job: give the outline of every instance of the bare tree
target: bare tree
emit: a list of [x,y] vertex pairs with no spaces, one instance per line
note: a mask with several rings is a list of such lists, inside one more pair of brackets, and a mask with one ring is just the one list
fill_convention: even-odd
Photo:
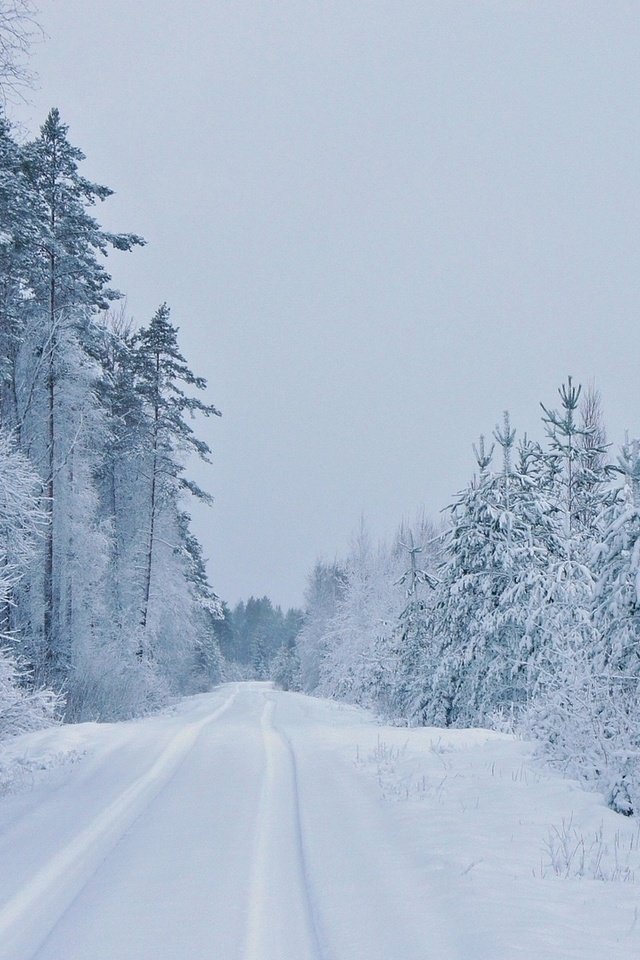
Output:
[[31,44],[35,37],[42,34],[35,17],[35,7],[32,0],[0,0],[0,100],[4,102],[12,96],[19,95],[21,88],[32,83],[33,75],[27,64]]
[[607,446],[607,438],[603,412],[602,397],[594,383],[590,383],[582,398],[580,407],[581,423],[583,434],[582,446],[589,456],[589,465],[593,470],[602,469],[606,460],[605,450]]

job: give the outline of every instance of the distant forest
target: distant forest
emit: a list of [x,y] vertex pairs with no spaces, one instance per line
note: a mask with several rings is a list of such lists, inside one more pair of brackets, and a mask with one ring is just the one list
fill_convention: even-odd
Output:
[[226,603],[222,603],[222,618],[215,623],[215,631],[221,652],[227,661],[247,668],[250,675],[260,679],[268,679],[272,674],[276,659],[283,649],[290,652],[303,623],[303,611],[295,608],[289,608],[285,614],[279,606],[274,607],[270,599],[265,596],[261,598],[250,597],[246,603],[240,602],[231,610]]

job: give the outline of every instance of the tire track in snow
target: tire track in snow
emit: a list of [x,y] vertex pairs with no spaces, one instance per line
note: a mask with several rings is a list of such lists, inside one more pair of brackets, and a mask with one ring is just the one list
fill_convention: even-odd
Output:
[[186,725],[175,734],[149,769],[132,783],[50,860],[0,908],[0,960],[25,960],[36,951],[119,840],[173,776],[195,744],[204,727],[216,720],[228,710],[239,692],[237,687],[222,705],[202,719]]
[[322,960],[323,955],[312,901],[303,845],[295,757],[288,739],[276,729],[273,723],[274,701],[266,700],[261,722],[265,753],[265,770],[259,807],[252,874],[250,883],[246,937],[243,960],[284,960],[289,957],[299,960]]

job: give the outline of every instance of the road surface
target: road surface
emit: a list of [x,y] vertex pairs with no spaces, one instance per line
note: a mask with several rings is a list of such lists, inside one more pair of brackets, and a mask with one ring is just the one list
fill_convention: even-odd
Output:
[[[433,775],[399,781],[409,731],[390,731],[391,745],[381,739],[380,729],[363,711],[272,689],[269,684],[232,684],[184,701],[175,712],[129,724],[79,726],[78,738],[90,736],[91,751],[56,776],[0,804],[0,960],[440,960],[494,960],[636,956],[637,938],[624,911],[612,921],[615,897],[603,907],[589,880],[587,889],[544,876],[531,877],[531,864],[509,876],[510,866],[492,864],[483,879],[482,864],[516,791],[527,796],[527,786],[512,777],[506,799],[497,794],[484,828],[465,775],[467,755],[458,770],[454,746],[429,741]],[[497,790],[495,766],[514,745],[511,740],[477,730],[478,767]]]

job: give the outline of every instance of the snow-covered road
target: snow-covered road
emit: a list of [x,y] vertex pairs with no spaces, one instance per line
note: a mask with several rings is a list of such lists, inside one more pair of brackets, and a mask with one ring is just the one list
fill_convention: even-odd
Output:
[[[34,784],[0,801],[0,960],[426,960],[572,960],[620,960],[640,956],[636,826],[606,810],[599,800],[531,762],[529,746],[487,731],[405,730],[378,726],[364,711],[273,689],[267,684],[232,684],[182,702],[175,712],[127,724],[67,727],[21,738],[13,749],[34,756],[74,749],[85,756],[39,776]],[[581,867],[572,849],[582,843]]]

